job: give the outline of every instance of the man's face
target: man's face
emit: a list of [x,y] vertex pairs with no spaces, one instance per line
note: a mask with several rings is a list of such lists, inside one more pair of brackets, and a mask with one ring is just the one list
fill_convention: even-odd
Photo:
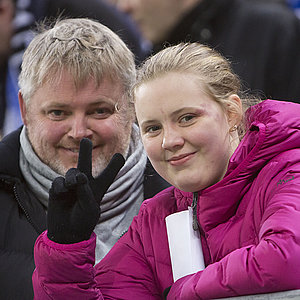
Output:
[[118,8],[124,12],[129,14],[136,23],[141,31],[145,38],[154,43],[158,43],[163,41],[166,37],[169,32],[173,29],[175,25],[179,22],[182,15],[185,11],[187,6],[186,1],[180,0],[117,0],[119,1],[112,0],[108,0],[114,3]]
[[[123,94],[123,90],[121,84],[104,78],[99,87],[96,87],[95,82],[91,79],[84,87],[76,89],[72,78],[68,73],[64,72],[59,82],[54,84],[47,82],[37,90],[26,106],[20,94],[20,102],[23,121],[27,128],[29,139],[36,153],[42,161],[58,173],[64,175],[68,169],[77,166],[78,154],[80,140],[85,137],[91,139],[93,143],[93,150],[92,154],[93,166],[93,175],[96,176],[106,167],[113,154],[119,152],[125,156],[128,148],[131,132],[132,120],[131,111],[127,102],[122,98]],[[118,109],[114,109],[117,103]]]
[[14,5],[12,0],[0,0],[0,65],[5,61],[8,55],[10,48],[10,43],[11,37],[13,33],[13,23],[14,9]]

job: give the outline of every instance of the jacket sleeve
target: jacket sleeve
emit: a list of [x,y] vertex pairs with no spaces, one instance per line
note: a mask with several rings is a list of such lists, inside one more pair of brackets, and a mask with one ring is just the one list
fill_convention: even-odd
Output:
[[64,299],[103,299],[101,293],[96,286],[94,278],[94,270],[96,237],[94,232],[89,240],[80,242],[75,244],[59,244],[49,240],[45,230],[38,238],[35,244],[34,251],[34,255],[36,267],[32,277],[33,281],[34,299],[42,300],[51,299],[63,300]]
[[264,199],[258,209],[262,214],[258,228],[257,244],[251,245],[234,250],[217,262],[210,264],[202,271],[189,275],[178,280],[174,283],[168,295],[168,299],[209,299],[242,295],[273,292],[296,289],[300,289],[300,173],[299,166],[291,172],[282,172],[277,176],[276,180],[272,179],[273,184],[268,186],[266,191],[262,192],[264,195],[256,195]]
[[144,253],[140,235],[142,213],[135,217],[128,231],[115,245],[103,260],[94,267],[95,248],[96,238],[94,232],[89,240],[74,244],[64,245],[55,243],[47,238],[46,231],[37,239],[34,251],[36,267],[33,276],[33,283],[35,298],[40,300],[53,299],[59,300],[72,299],[126,299],[130,300],[135,299],[161,299],[161,294],[157,287],[155,277]]

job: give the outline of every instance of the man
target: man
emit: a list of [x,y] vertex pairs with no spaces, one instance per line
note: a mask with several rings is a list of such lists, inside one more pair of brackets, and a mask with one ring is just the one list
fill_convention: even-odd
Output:
[[[13,32],[13,18],[15,10],[15,4],[13,0],[0,0],[0,59],[0,129],[1,129],[4,121],[4,116],[6,107],[5,94],[7,62],[11,49],[10,44]],[[1,131],[0,132],[0,138],[1,136]]]
[[255,93],[263,93],[262,97],[300,102],[300,86],[298,82],[300,75],[300,22],[294,14],[283,1],[240,0],[119,0],[109,0],[116,4],[121,10],[131,15],[146,38],[153,42],[154,52],[158,52],[165,44],[176,44],[182,41],[197,41],[209,45],[219,51],[233,63],[233,69],[240,77],[246,88]]
[[0,272],[0,299],[32,299],[31,276],[34,268],[33,257],[33,246],[36,238],[46,227],[46,216],[48,201],[48,194],[52,181],[57,177],[65,174],[68,169],[77,165],[79,146],[81,138],[89,138],[93,144],[92,156],[93,176],[97,177],[107,165],[114,153],[119,152],[125,157],[126,162],[101,202],[101,216],[95,231],[97,235],[96,261],[100,260],[127,229],[145,197],[149,197],[167,185],[147,164],[147,158],[141,143],[137,126],[134,122],[134,112],[130,97],[130,89],[135,80],[135,71],[134,56],[119,37],[104,25],[87,19],[68,19],[56,23],[53,28],[43,31],[32,40],[24,54],[19,81],[20,88],[19,97],[22,118],[25,126],[5,137],[0,144],[0,212],[1,251]]

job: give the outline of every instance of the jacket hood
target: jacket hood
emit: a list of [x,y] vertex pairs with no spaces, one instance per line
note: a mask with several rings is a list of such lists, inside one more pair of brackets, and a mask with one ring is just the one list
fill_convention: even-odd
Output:
[[249,129],[248,132],[231,158],[228,169],[227,174],[231,173],[237,166],[247,159],[248,167],[245,171],[251,173],[251,168],[258,169],[268,161],[282,152],[300,147],[300,104],[273,100],[265,100],[259,104],[249,108],[246,113],[246,122]]
[[[230,159],[227,172],[224,178],[218,183],[203,190],[199,191],[199,198],[197,210],[201,227],[206,231],[228,220],[235,213],[240,201],[249,189],[253,181],[257,175],[268,162],[281,153],[293,149],[300,148],[300,104],[273,100],[266,100],[248,109],[245,116],[248,129],[246,134]],[[177,199],[187,198],[191,204],[192,198],[192,193],[186,193],[176,189]]]

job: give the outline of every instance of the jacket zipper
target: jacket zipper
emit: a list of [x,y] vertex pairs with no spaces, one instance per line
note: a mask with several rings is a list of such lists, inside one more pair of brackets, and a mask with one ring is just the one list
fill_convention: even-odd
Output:
[[198,192],[194,192],[193,195],[193,200],[191,208],[192,208],[193,218],[192,227],[193,225],[193,230],[195,231],[199,230],[199,226],[197,218],[197,210],[198,196]]
[[210,250],[207,244],[206,235],[204,231],[200,225],[197,218],[197,207],[199,196],[199,192],[194,192],[193,195],[192,207],[193,217],[193,228],[195,231],[199,230],[200,236],[203,236],[205,242],[205,246],[204,244],[202,244],[202,248],[205,247],[209,256],[209,261],[211,261],[211,255]]
[[203,230],[198,221],[197,216],[197,208],[199,196],[199,192],[193,192],[193,199],[191,207],[192,209],[193,215],[193,219],[192,226],[195,231],[199,230],[200,234],[204,236],[205,237],[206,235]]
[[16,200],[18,204],[21,208],[25,215],[28,221],[39,234],[40,231],[36,226],[32,220],[30,216],[25,208],[21,202],[17,192],[16,184],[14,184],[13,188],[13,192]]

